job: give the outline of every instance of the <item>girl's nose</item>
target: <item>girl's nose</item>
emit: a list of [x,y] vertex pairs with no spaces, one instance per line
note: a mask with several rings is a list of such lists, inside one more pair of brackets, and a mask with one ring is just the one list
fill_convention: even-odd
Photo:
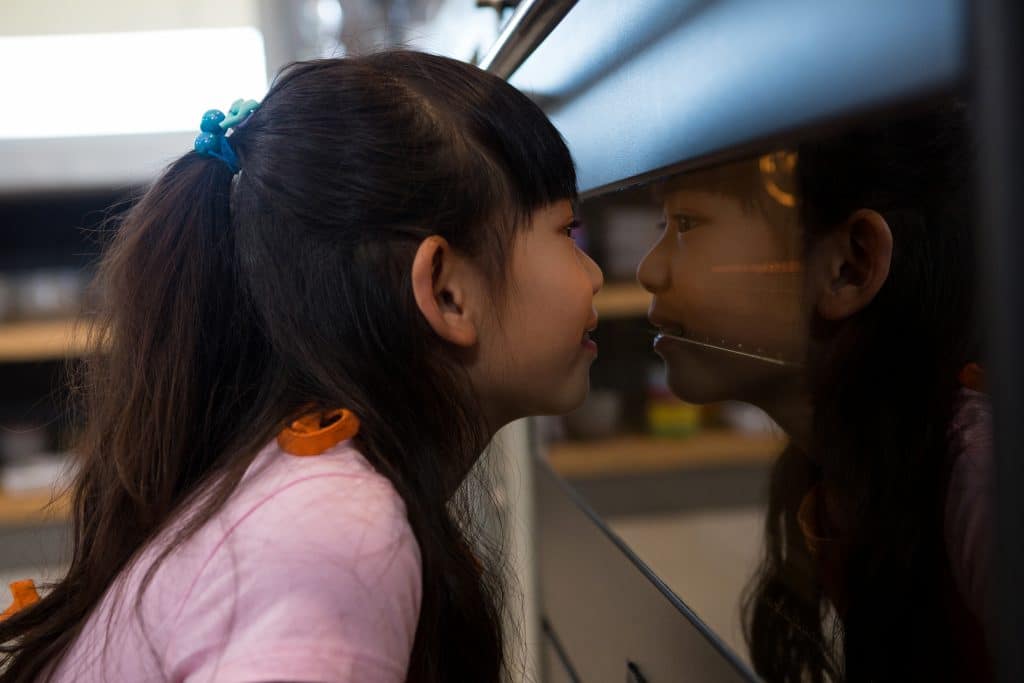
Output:
[[603,272],[596,262],[587,254],[581,251],[584,261],[584,265],[591,281],[593,294],[596,294],[603,287],[604,281]]

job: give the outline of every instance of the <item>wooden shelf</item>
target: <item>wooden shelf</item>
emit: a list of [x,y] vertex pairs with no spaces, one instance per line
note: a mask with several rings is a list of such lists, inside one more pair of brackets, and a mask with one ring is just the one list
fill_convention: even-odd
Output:
[[[24,362],[54,360],[82,355],[88,350],[89,322],[78,323],[70,318],[60,320],[30,321],[0,324],[0,362]],[[645,316],[650,302],[651,295],[636,284],[611,284],[604,287],[595,297],[595,307],[600,317],[607,319]]]
[[624,436],[595,441],[556,442],[549,446],[548,457],[553,469],[567,478],[590,478],[727,466],[769,465],[787,444],[784,438],[766,434],[744,434],[723,430],[708,430],[686,438],[661,438],[642,436]]
[[52,491],[43,489],[36,491],[11,493],[0,491],[0,526],[31,525],[65,521],[68,517],[68,500],[66,496],[58,498],[53,502]]
[[606,285],[594,296],[594,304],[599,316],[608,319],[646,316],[651,299],[651,295],[638,284],[628,283],[615,283]]
[[83,354],[87,348],[89,327],[87,322],[78,324],[72,319],[36,321],[0,324],[0,362],[17,362],[54,360]]

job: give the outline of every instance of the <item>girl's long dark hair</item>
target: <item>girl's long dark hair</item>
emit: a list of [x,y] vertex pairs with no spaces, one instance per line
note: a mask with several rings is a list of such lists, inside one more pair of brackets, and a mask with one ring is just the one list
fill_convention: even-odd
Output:
[[425,236],[437,233],[485,267],[499,300],[511,241],[531,210],[577,194],[570,153],[555,129],[532,102],[499,79],[467,64],[427,54],[397,51],[362,57],[296,63],[279,76],[257,112],[229,138],[244,171],[234,177],[223,162],[190,152],[175,162],[128,213],[101,261],[98,280],[103,296],[96,351],[79,380],[85,426],[78,443],[79,469],[73,488],[73,552],[68,573],[35,605],[0,623],[0,682],[33,681],[65,653],[113,581],[157,534],[187,509],[188,523],[159,557],[164,558],[220,510],[257,452],[289,421],[310,406],[350,408],[362,422],[357,446],[403,497],[422,556],[424,593],[408,677],[412,681],[498,681],[502,674],[501,583],[479,552],[452,495],[489,438],[471,388],[452,349],[434,335],[414,304],[409,276],[414,249]]
[[[975,327],[976,273],[970,195],[972,157],[964,107],[953,103],[893,121],[868,124],[852,132],[799,147],[798,177],[803,222],[809,247],[862,207],[882,213],[893,233],[894,247],[889,278],[873,301],[854,317],[837,323],[813,322],[809,378],[814,410],[812,435],[807,451],[791,446],[775,464],[771,483],[764,558],[744,600],[745,624],[754,667],[769,681],[961,680],[964,673],[950,605],[951,583],[943,537],[943,507],[948,474],[948,434],[960,367],[979,358],[980,346]],[[802,497],[817,483],[843,513],[844,533],[841,540],[845,560],[841,589],[849,608],[831,621],[818,566],[809,554],[796,519]]]

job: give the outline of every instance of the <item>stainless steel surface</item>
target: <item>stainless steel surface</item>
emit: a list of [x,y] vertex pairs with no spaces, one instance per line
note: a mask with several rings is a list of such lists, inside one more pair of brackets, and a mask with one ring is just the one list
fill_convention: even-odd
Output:
[[1020,360],[1024,341],[1024,281],[1020,265],[1024,242],[1019,226],[1024,194],[1024,95],[1020,86],[1024,73],[1024,46],[1019,39],[1024,23],[1024,8],[1018,0],[985,0],[976,5],[974,42],[975,90],[977,97],[977,133],[980,155],[978,187],[981,212],[982,260],[986,291],[995,294],[986,298],[987,330],[991,368],[986,368],[990,383],[994,406],[994,435],[996,482],[995,600],[999,628],[996,649],[998,679],[1007,683],[1024,680],[1024,650],[1020,646],[1024,633],[1024,592],[1019,583],[1024,570],[1024,460],[1020,457],[1024,442],[1024,430],[1019,416],[1024,408],[1024,365]]
[[567,140],[578,167],[581,191],[588,193],[682,162],[704,158],[798,129],[827,122],[898,101],[944,91],[959,83],[967,70],[964,0],[907,0],[896,3],[880,0],[779,0],[770,3],[739,0],[651,0],[633,3],[616,0],[588,0],[579,3],[537,48],[509,81],[536,97]]
[[733,652],[606,527],[545,463],[538,461],[536,469],[538,510],[539,564],[542,614],[580,680],[590,683],[621,683],[625,678],[629,661],[650,681],[736,682],[758,680]]
[[503,78],[508,78],[550,33],[576,4],[576,0],[523,0],[519,4],[495,43],[480,63],[480,67]]

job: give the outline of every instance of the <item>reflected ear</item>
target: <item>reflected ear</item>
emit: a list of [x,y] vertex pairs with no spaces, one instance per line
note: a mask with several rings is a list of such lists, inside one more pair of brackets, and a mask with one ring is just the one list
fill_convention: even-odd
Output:
[[472,289],[471,274],[469,264],[453,250],[444,238],[434,235],[423,240],[417,249],[411,269],[411,283],[416,304],[430,326],[441,338],[458,346],[467,347],[475,345],[477,341],[477,329],[467,309],[467,295]]
[[845,223],[822,241],[814,258],[819,270],[817,289],[817,312],[827,320],[840,320],[852,316],[870,303],[884,284],[890,272],[893,243],[891,231],[884,217],[874,210],[861,209],[852,214]]

